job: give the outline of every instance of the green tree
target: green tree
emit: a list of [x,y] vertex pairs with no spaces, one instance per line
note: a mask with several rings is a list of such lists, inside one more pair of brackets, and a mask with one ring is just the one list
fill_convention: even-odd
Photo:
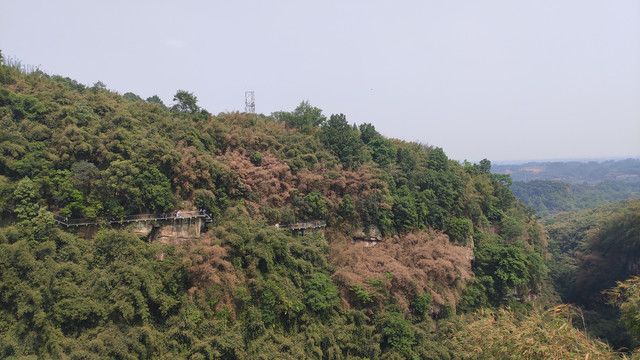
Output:
[[75,185],[83,191],[85,195],[88,195],[91,191],[92,186],[95,181],[99,175],[99,170],[95,164],[85,161],[78,161],[71,166],[71,170],[74,175],[72,180]]
[[489,292],[489,297],[496,305],[506,300],[524,294],[537,291],[541,281],[544,276],[546,269],[539,255],[535,256],[527,254],[522,247],[513,245],[509,246],[502,246],[495,243],[484,241],[476,247],[475,273],[478,278],[482,280],[484,276],[488,276],[492,278],[491,282],[492,286],[485,289]]
[[161,99],[158,95],[154,95],[152,96],[147,98],[146,101],[150,103],[155,103],[161,105],[164,109],[165,107],[165,105]]
[[405,147],[397,148],[397,152],[396,156],[397,158],[396,162],[402,171],[406,174],[412,173],[415,168],[417,161],[416,156],[412,150]]
[[38,215],[39,206],[38,201],[39,197],[36,185],[32,180],[26,177],[19,182],[14,191],[13,197],[16,204],[14,212],[15,212],[17,217],[20,221],[31,219]]
[[67,170],[58,170],[53,173],[50,184],[51,186],[51,192],[56,205],[61,208],[62,208],[61,215],[72,217],[81,217],[84,209],[84,200],[82,192],[75,187],[72,181],[73,173]]
[[304,101],[291,113],[284,112],[276,114],[285,124],[288,128],[295,128],[307,130],[318,126],[326,121],[326,117],[322,113],[321,109],[311,106],[308,101]]
[[300,216],[305,220],[312,220],[323,219],[326,217],[327,207],[327,203],[323,195],[318,192],[311,192],[302,199],[302,203],[300,207]]
[[91,88],[91,90],[95,93],[107,91],[106,84],[101,81],[97,81],[96,84],[95,82]]
[[169,179],[154,166],[151,166],[137,177],[136,181],[137,185],[140,190],[143,203],[143,207],[147,208],[154,212],[168,211],[174,207],[175,203],[175,199],[171,191],[171,187]]
[[399,230],[408,230],[415,229],[418,225],[418,216],[414,198],[405,185],[403,185],[399,190],[399,195],[394,198],[394,203],[392,209],[395,228]]
[[621,320],[627,329],[636,339],[640,338],[640,277],[634,276],[625,281],[618,281],[613,289],[605,291],[605,294],[608,295],[610,304],[619,308],[621,312]]
[[448,168],[448,164],[449,160],[444,152],[442,148],[437,147],[437,148],[430,150],[427,165],[428,168],[437,171],[446,171]]
[[352,225],[357,225],[359,221],[359,216],[356,210],[354,201],[349,194],[345,194],[339,205],[339,209],[338,213],[342,220]]
[[210,215],[217,209],[216,204],[215,197],[214,193],[209,190],[199,189],[194,192],[195,203],[198,208],[206,210]]
[[36,97],[31,95],[22,95],[14,93],[7,89],[1,89],[0,94],[0,106],[8,106],[16,120],[29,119],[37,119],[47,112],[46,105]]
[[32,226],[32,234],[35,240],[42,242],[53,239],[56,233],[56,229],[55,226],[56,224],[52,213],[48,211],[44,208],[39,208],[37,215],[31,220]]
[[127,213],[133,213],[137,212],[145,206],[141,196],[141,191],[139,187],[138,176],[140,172],[131,160],[113,161],[108,168],[102,172],[99,186],[104,192],[105,209],[110,214],[117,217],[125,215]]
[[9,83],[10,76],[9,75],[7,70],[8,70],[4,65],[4,58],[0,49],[0,84],[5,84]]
[[306,305],[315,312],[319,314],[327,314],[329,310],[330,310],[339,304],[338,289],[327,275],[323,273],[315,273],[306,279],[304,286],[305,290],[304,300]]
[[195,114],[201,109],[197,105],[197,97],[192,93],[182,90],[178,90],[174,96],[172,100],[177,102],[172,108],[173,112],[174,111],[185,113]]
[[142,101],[142,98],[138,95],[134,93],[130,92],[128,92],[123,95],[124,96],[122,97],[128,101],[133,101],[131,102],[138,101]]
[[419,176],[417,184],[422,192],[419,197],[426,210],[426,217],[428,224],[438,229],[445,229],[447,216],[459,216],[461,212],[458,200],[463,197],[463,191],[462,183],[459,177],[454,173],[446,171],[439,171],[429,168]]
[[501,222],[500,233],[501,236],[510,243],[516,242],[521,239],[525,232],[525,229],[523,223],[517,219],[511,216],[504,216]]
[[467,245],[471,236],[473,232],[473,226],[472,222],[468,219],[460,218],[453,218],[449,220],[446,232],[454,242],[463,245]]
[[326,147],[335,154],[346,167],[352,167],[360,164],[362,161],[361,155],[364,144],[360,138],[358,131],[348,124],[345,115],[341,114],[337,115],[331,115],[330,119],[321,125],[320,139],[324,142]]
[[395,161],[397,151],[395,146],[389,139],[385,139],[380,133],[378,133],[373,125],[368,123],[359,125],[360,137],[364,144],[371,148],[373,160],[383,167],[388,165]]
[[384,167],[394,162],[397,154],[397,150],[394,144],[388,139],[382,137],[378,137],[371,140],[368,144],[372,151],[373,160],[377,163],[382,167]]
[[404,315],[394,312],[386,314],[382,330],[385,344],[390,347],[405,353],[409,353],[415,342],[415,334],[409,322],[405,320]]
[[51,170],[53,163],[47,159],[46,155],[47,151],[45,144],[41,142],[30,142],[27,147],[28,151],[24,157],[14,163],[15,170],[19,176],[27,176],[35,178]]
[[491,166],[492,166],[491,162],[487,159],[486,158],[482,160],[481,160],[478,167],[479,173],[484,174],[490,174]]
[[378,138],[382,137],[382,135],[378,132],[377,131],[373,125],[369,123],[364,123],[359,126],[360,136],[364,144],[368,145],[370,142]]
[[414,299],[413,306],[415,312],[419,317],[424,318],[427,314],[428,310],[431,308],[432,296],[428,294],[422,294],[418,296]]

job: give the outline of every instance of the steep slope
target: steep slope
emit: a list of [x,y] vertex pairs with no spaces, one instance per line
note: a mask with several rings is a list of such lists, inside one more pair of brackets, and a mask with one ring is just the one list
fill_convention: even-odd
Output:
[[[26,74],[8,66],[0,67],[0,212],[4,226],[0,231],[0,267],[3,271],[0,319],[0,353],[4,356],[38,355],[42,357],[245,358],[378,358],[382,356],[429,357],[452,353],[437,342],[432,319],[454,315],[460,303],[466,308],[525,301],[539,292],[545,276],[546,236],[527,209],[511,195],[509,177],[489,174],[490,162],[462,165],[447,158],[442,149],[385,138],[371,124],[350,125],[343,114],[328,117],[305,101],[293,111],[265,115],[224,113],[215,116],[198,107],[195,95],[178,90],[174,107],[168,108],[152,97],[146,101],[107,90],[101,82],[89,88],[67,78],[37,72]],[[143,212],[163,212],[190,208],[205,209],[215,220],[201,238],[170,244],[148,243],[125,230],[103,229],[91,243],[55,228],[51,212],[72,218],[116,218]],[[301,236],[273,225],[326,219],[327,231]],[[379,240],[376,247],[363,247],[362,236]]]
[[608,305],[609,298],[603,292],[615,286],[616,281],[623,281],[638,273],[638,267],[640,256],[638,245],[640,238],[640,199],[630,199],[618,203],[605,205],[597,208],[576,213],[561,213],[545,219],[545,224],[550,236],[550,250],[553,256],[549,264],[555,285],[564,301],[581,306],[584,310],[584,315],[590,334],[606,339],[614,346],[631,348],[637,346],[637,339],[633,340],[618,321],[618,312]]

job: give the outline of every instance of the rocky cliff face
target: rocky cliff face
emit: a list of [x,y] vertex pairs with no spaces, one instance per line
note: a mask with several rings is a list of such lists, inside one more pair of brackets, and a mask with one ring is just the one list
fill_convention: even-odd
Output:
[[[128,228],[134,233],[148,238],[148,242],[155,241],[172,242],[173,240],[199,238],[205,226],[205,222],[200,218],[192,217],[191,218],[156,220],[142,220],[126,224],[112,224],[111,226],[119,228]],[[69,231],[73,232],[79,237],[88,240],[92,240],[99,229],[101,225],[92,224],[68,228]]]
[[149,241],[179,239],[187,239],[199,237],[204,226],[204,223],[201,218],[185,218],[181,219],[175,219],[139,222],[135,224],[134,232],[139,235],[148,236]]

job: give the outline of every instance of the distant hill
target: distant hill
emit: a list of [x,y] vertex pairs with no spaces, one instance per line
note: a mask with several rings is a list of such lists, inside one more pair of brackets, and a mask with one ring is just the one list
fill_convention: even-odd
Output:
[[528,182],[517,181],[512,184],[511,189],[516,198],[535,210],[542,217],[566,211],[577,211],[594,208],[598,206],[632,198],[640,198],[640,183],[623,181],[605,181],[595,184],[574,184],[553,180],[533,180]]
[[577,183],[597,183],[605,181],[609,181],[640,182],[640,159],[629,158],[629,159],[616,161],[612,160],[601,162],[594,161],[584,162],[531,162],[523,164],[511,165],[493,165],[491,169],[493,173],[502,174],[509,174],[514,181],[549,180],[556,180],[574,184]]
[[536,211],[539,216],[546,216],[565,211],[576,211],[594,208],[598,206],[640,196],[640,159],[633,159],[629,159],[616,161],[612,160],[601,162],[592,161],[588,162],[533,162],[517,165],[494,165],[491,169],[493,173],[510,175],[513,181],[511,188],[514,195],[521,201]]

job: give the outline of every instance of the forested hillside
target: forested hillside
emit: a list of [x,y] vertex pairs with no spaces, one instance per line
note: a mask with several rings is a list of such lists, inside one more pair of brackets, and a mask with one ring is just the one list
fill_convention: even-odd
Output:
[[[511,333],[511,313],[470,313],[481,308],[510,305],[524,308],[542,292],[547,276],[547,235],[532,213],[510,193],[510,176],[491,174],[491,162],[461,165],[447,157],[443,149],[386,138],[370,124],[351,125],[343,114],[326,115],[305,101],[294,110],[265,115],[233,112],[214,115],[198,106],[196,95],[180,89],[169,107],[156,96],[143,100],[133,93],[117,94],[98,82],[89,88],[71,79],[3,64],[0,70],[0,274],[0,358],[106,358],[277,359],[438,358],[475,357],[473,349],[482,343],[493,355],[505,350],[501,334]],[[123,219],[126,215],[204,209],[214,220],[200,237],[167,243],[151,242],[126,230],[104,226],[91,241],[56,226],[53,216],[94,219]],[[517,320],[524,334],[547,332],[551,336],[539,342],[559,357],[610,354],[608,346],[589,340],[568,325],[565,315],[538,311]],[[273,225],[326,219],[326,230],[302,236]],[[375,235],[381,238],[376,247],[366,247],[355,239]],[[494,334],[482,324],[493,318],[501,325]],[[478,340],[477,328],[489,331]],[[466,320],[452,316],[467,311]]]
[[624,181],[605,181],[594,184],[575,184],[554,180],[533,180],[529,181],[515,181],[511,187],[513,194],[526,205],[534,209],[539,216],[543,217],[561,212],[576,211],[594,208],[598,206],[631,198],[640,198],[640,182]]
[[607,339],[611,343],[617,346],[633,347],[637,346],[637,336],[634,341],[617,319],[619,315],[615,309],[607,304],[613,299],[602,292],[614,287],[617,281],[624,281],[634,275],[638,275],[640,260],[640,199],[632,199],[618,203],[605,205],[597,208],[576,213],[562,213],[545,219],[544,223],[550,237],[549,249],[553,256],[550,262],[551,275],[563,300],[581,306],[584,310],[584,315],[591,334]]

